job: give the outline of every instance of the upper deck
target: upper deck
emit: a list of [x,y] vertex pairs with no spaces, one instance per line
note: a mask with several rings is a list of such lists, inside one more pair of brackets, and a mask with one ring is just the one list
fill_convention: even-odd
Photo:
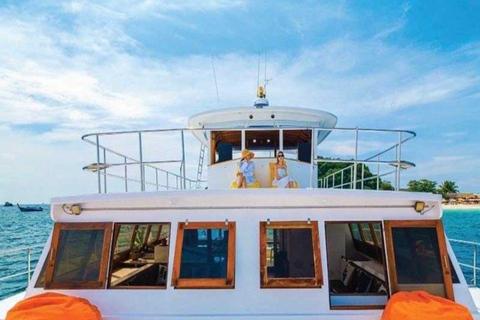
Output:
[[358,128],[336,128],[337,118],[328,112],[301,108],[270,107],[266,108],[234,108],[202,113],[190,118],[188,128],[142,130],[94,133],[83,136],[83,140],[95,146],[96,160],[83,169],[95,172],[97,176],[97,188],[99,193],[181,189],[228,189],[235,176],[241,150],[248,149],[255,152],[255,177],[263,188],[270,188],[272,178],[268,163],[275,161],[277,151],[284,151],[290,174],[299,184],[299,188],[330,188],[380,190],[400,190],[401,172],[415,165],[402,158],[404,144],[416,136],[414,132],[405,130]]

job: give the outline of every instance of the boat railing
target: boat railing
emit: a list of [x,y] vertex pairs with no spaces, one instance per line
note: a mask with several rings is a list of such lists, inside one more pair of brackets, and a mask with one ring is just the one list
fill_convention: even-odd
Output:
[[[380,188],[381,178],[387,175],[393,176],[395,190],[400,190],[401,171],[415,165],[410,162],[402,160],[402,146],[417,135],[413,131],[382,129],[352,128],[293,127],[256,126],[245,128],[188,128],[144,130],[94,133],[84,135],[81,139],[96,147],[96,162],[84,167],[84,170],[95,172],[97,176],[98,193],[107,193],[108,188],[107,177],[123,180],[123,188],[126,193],[130,190],[129,182],[134,182],[140,184],[140,191],[146,191],[149,185],[151,190],[168,189],[205,189],[207,181],[201,179],[198,174],[196,179],[187,177],[187,167],[192,170],[199,166],[203,166],[203,156],[200,162],[187,164],[187,150],[193,160],[191,152],[199,149],[186,146],[186,133],[201,132],[205,137],[209,137],[211,132],[226,131],[241,131],[243,147],[246,132],[253,131],[276,130],[280,135],[280,147],[283,142],[283,132],[289,130],[311,130],[310,181],[308,188],[339,188],[366,189],[367,181],[376,180],[376,189]],[[349,140],[346,144],[353,142],[353,154],[347,159],[319,156],[317,141],[318,133],[323,133],[327,136],[333,133],[347,133],[352,134],[353,141]],[[146,135],[165,135],[170,136],[177,135],[177,144],[181,147],[177,156],[169,159],[145,159],[146,151],[144,147],[144,140]],[[359,155],[360,135],[373,133],[388,134],[394,139],[373,155],[363,156]],[[133,151],[129,154],[115,150],[105,144],[110,137],[133,136],[136,140]],[[337,171],[324,176],[316,176],[315,167],[327,163],[340,163],[348,166]],[[374,176],[366,176],[365,172],[369,166],[376,166],[377,170]],[[163,145],[164,149],[172,149],[173,139]],[[162,147],[163,140],[159,138],[159,143],[155,148]],[[385,158],[387,152],[393,152],[393,157]],[[107,162],[113,157],[118,158],[118,162]],[[121,172],[112,173],[115,168],[121,168]],[[168,166],[176,165],[176,169],[165,169]],[[380,167],[387,167],[391,169],[381,171]],[[128,169],[133,166],[137,166],[136,170]],[[196,174],[199,170],[192,172],[192,177]]]
[[[27,276],[27,280],[25,284],[29,286],[31,277],[43,248],[44,248],[45,244],[41,244],[28,247],[24,247],[12,249],[4,250],[0,250],[0,254],[4,262],[8,260],[11,261],[6,265],[2,266],[0,274],[0,284],[10,281],[13,279],[22,277],[23,276]],[[17,289],[12,286],[12,289],[20,290],[24,288],[24,285],[20,285]],[[16,272],[8,273],[11,269],[16,270],[21,270]],[[23,260],[22,256],[25,256],[25,260]]]
[[[478,287],[477,276],[480,269],[477,262],[478,249],[480,245],[480,243],[476,242],[454,239],[449,239],[450,244],[451,243],[453,248],[456,253],[457,259],[459,260],[459,264],[464,272],[465,277],[467,281],[471,286]],[[457,258],[460,256],[468,255],[468,251],[470,251],[472,255],[472,262],[461,261]]]

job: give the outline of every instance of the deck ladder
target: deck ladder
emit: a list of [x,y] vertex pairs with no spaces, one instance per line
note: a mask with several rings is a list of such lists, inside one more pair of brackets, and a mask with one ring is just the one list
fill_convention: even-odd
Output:
[[205,145],[203,144],[201,144],[199,159],[197,173],[196,185],[196,189],[200,189],[201,187],[201,180],[203,171],[203,167],[205,152]]

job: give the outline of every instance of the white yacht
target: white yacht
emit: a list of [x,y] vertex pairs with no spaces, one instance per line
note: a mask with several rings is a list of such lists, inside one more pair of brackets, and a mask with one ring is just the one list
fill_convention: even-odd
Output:
[[[0,302],[4,314],[15,302],[46,292],[54,292],[84,298],[98,307],[104,320],[175,319],[346,319],[379,320],[391,296],[400,291],[422,290],[465,306],[476,320],[480,317],[475,301],[480,301],[477,291],[467,282],[443,229],[441,195],[400,191],[402,172],[415,165],[402,158],[402,147],[416,135],[410,131],[335,127],[338,119],[333,114],[313,109],[269,106],[267,98],[261,95],[253,106],[211,111],[191,116],[187,128],[96,133],[85,135],[82,139],[91,144],[96,160],[83,169],[95,173],[96,194],[56,198],[51,200],[51,215],[54,227],[25,292]],[[240,154],[245,148],[254,152],[255,178],[261,188],[231,188],[237,172]],[[297,182],[298,188],[277,189],[272,185],[274,164],[279,151],[285,152],[289,175]],[[329,142],[352,151],[352,156],[344,159],[328,156]],[[381,149],[374,151],[362,151],[362,145],[377,136]]]

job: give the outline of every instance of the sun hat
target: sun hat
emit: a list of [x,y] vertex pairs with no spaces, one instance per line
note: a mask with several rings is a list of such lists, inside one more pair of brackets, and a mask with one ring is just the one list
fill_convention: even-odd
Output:
[[247,158],[252,158],[254,157],[254,153],[248,150],[249,149],[246,149],[242,150],[241,154],[241,158],[243,159],[249,157]]

